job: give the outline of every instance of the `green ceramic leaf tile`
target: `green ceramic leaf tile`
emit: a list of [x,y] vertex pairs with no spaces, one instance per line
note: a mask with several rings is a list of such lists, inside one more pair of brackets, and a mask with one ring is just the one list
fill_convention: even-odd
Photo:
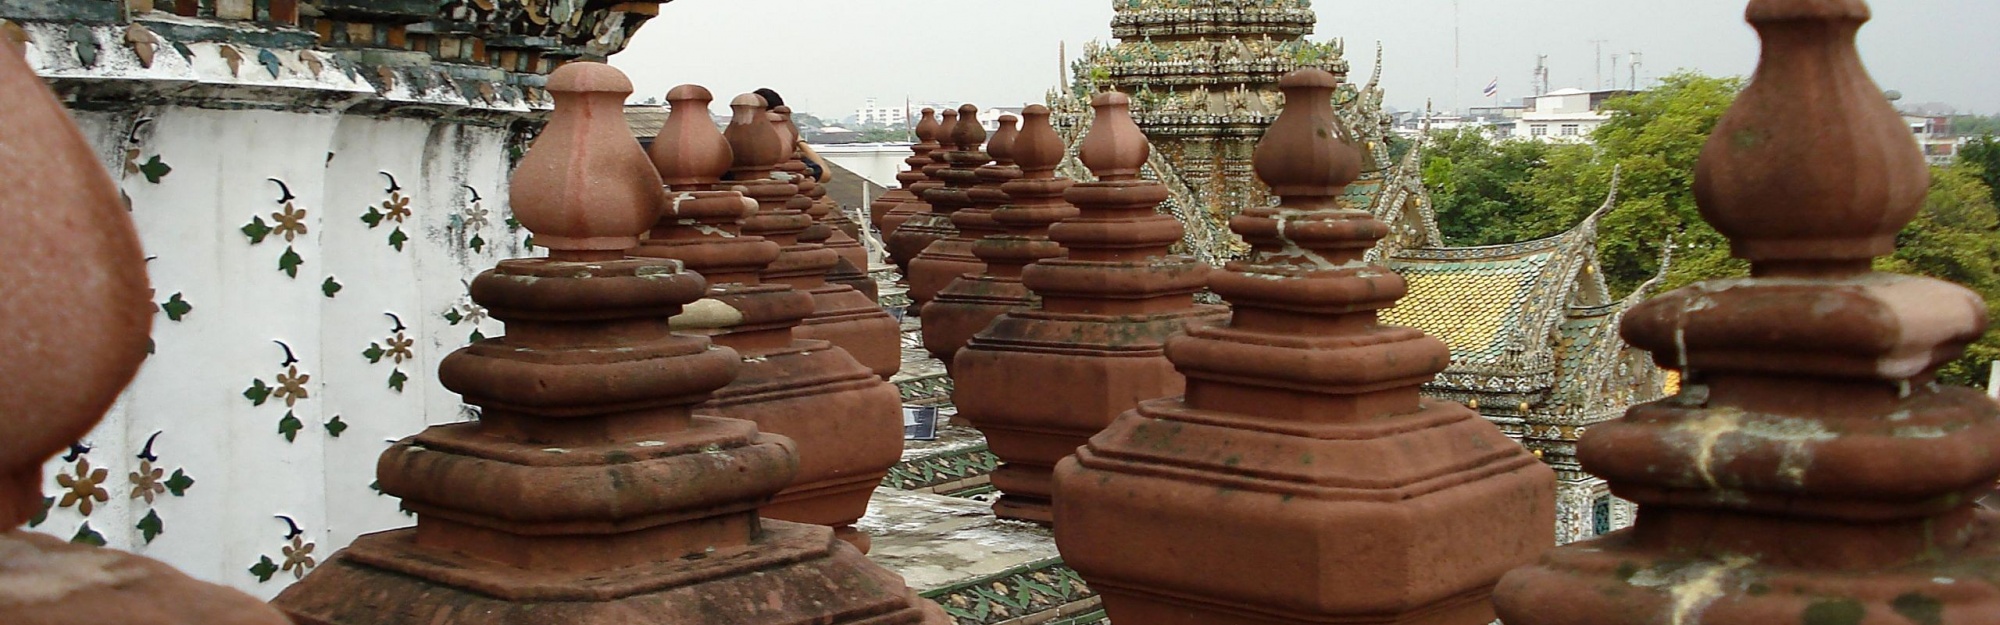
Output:
[[258,215],[248,224],[242,227],[241,230],[250,240],[251,244],[261,244],[265,239],[274,229],[270,226]]
[[321,289],[325,297],[330,299],[335,297],[342,289],[343,285],[336,281],[334,277],[328,276],[321,285]]
[[254,576],[261,582],[268,582],[279,570],[277,565],[267,556],[260,556],[259,561],[247,570]]
[[408,376],[398,369],[393,370],[388,380],[388,386],[399,392],[403,392]]
[[361,353],[372,364],[379,363],[387,352],[376,343],[371,343],[369,347]]
[[164,163],[159,155],[153,155],[148,161],[140,166],[139,170],[149,183],[157,184],[172,171],[171,167]]
[[333,419],[323,425],[331,437],[338,438],[349,427],[341,418],[338,414]]
[[405,242],[408,241],[408,236],[398,227],[393,230],[388,239],[389,244],[394,247],[398,252],[403,251]]
[[107,541],[102,535],[91,528],[87,520],[80,527],[77,532],[69,541],[72,543],[86,544],[101,547],[107,546]]
[[298,432],[303,429],[303,422],[296,417],[293,413],[288,411],[285,417],[282,418],[278,427],[278,432],[285,437],[288,442],[295,442]]
[[147,514],[135,527],[141,531],[144,541],[149,545],[160,534],[164,531],[162,520],[154,510],[149,510]]
[[295,279],[298,274],[299,267],[304,264],[304,260],[292,247],[288,246],[286,252],[279,258],[279,269],[285,273],[290,277]]
[[176,469],[170,477],[163,483],[172,494],[177,497],[184,497],[187,491],[194,485],[195,481],[192,477],[187,475],[182,469]]
[[254,379],[252,384],[242,395],[253,402],[253,406],[260,406],[268,400],[274,388],[268,386],[265,382],[260,379]]
[[177,292],[170,297],[168,301],[160,305],[160,309],[165,312],[171,321],[180,322],[193,309],[192,305],[184,299],[183,294]]
[[52,497],[43,497],[40,509],[28,522],[29,527],[36,527],[46,522],[49,511],[53,508],[56,498]]

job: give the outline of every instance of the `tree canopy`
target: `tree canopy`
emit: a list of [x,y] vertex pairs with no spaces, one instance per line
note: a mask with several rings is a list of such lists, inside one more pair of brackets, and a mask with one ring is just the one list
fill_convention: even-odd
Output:
[[[1553,144],[1516,140],[1492,140],[1477,130],[1442,131],[1432,137],[1423,165],[1442,231],[1449,245],[1487,245],[1550,237],[1574,227],[1604,202],[1615,169],[1620,174],[1618,204],[1599,226],[1599,251],[1606,279],[1621,296],[1658,274],[1668,241],[1674,248],[1663,288],[1675,288],[1705,280],[1746,274],[1749,265],[1731,256],[1728,241],[1701,219],[1693,194],[1694,166],[1711,132],[1745,84],[1743,80],[1682,72],[1668,77],[1655,89],[1607,101],[1612,118],[1594,133],[1590,144]],[[1877,263],[1884,270],[1923,275],[1956,282],[1980,293],[1989,302],[1989,320],[1999,319],[2000,280],[2000,142],[1988,137],[1968,144],[1955,165],[1935,170],[1926,207],[1902,234],[1898,253]],[[1950,384],[1983,385],[1989,364],[2000,357],[2000,339],[1989,334],[1940,374]]]

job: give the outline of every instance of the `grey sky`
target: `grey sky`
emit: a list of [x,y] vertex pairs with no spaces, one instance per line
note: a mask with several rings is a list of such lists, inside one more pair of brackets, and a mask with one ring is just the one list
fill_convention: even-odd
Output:
[[[632,76],[641,96],[659,96],[676,84],[693,82],[717,92],[719,111],[730,96],[767,85],[780,91],[796,108],[834,119],[851,114],[865,99],[970,102],[989,107],[1037,101],[1057,82],[1059,42],[1067,42],[1072,59],[1092,38],[1108,42],[1112,0],[952,0],[936,3],[901,0],[675,0],[612,63]],[[1749,74],[1758,54],[1755,33],[1741,21],[1744,0],[1316,0],[1314,7],[1321,21],[1313,39],[1345,38],[1356,82],[1367,79],[1377,39],[1386,47],[1384,83],[1390,106],[1420,109],[1429,98],[1441,109],[1485,103],[1479,91],[1498,76],[1504,98],[1519,98],[1528,88],[1537,53],[1550,55],[1553,88],[1591,86],[1596,77],[1593,40],[1604,40],[1604,64],[1619,53],[1621,87],[1630,75],[1622,54],[1642,51],[1641,84],[1684,67],[1715,74]],[[1904,91],[1907,103],[1944,102],[1964,112],[1995,113],[2000,102],[2000,3],[1993,0],[1874,0],[1876,19],[1862,30],[1863,57],[1882,87]],[[1459,4],[1459,52],[1453,53],[1453,3]]]

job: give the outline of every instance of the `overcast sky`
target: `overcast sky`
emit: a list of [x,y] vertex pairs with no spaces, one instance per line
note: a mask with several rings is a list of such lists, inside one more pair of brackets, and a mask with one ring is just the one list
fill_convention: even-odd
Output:
[[[1058,82],[1058,48],[1065,41],[1073,59],[1092,38],[1110,42],[1111,0],[949,0],[935,3],[906,0],[674,0],[611,62],[632,76],[641,97],[660,96],[679,83],[703,84],[716,93],[720,112],[731,95],[766,86],[779,90],[794,107],[829,119],[848,116],[867,99],[968,102],[990,107],[1036,102]],[[1629,81],[1628,52],[1641,51],[1640,84],[1686,67],[1717,75],[1746,75],[1754,68],[1758,41],[1742,19],[1744,0],[1319,0],[1313,4],[1320,21],[1312,40],[1346,39],[1355,82],[1366,81],[1378,40],[1386,47],[1384,77],[1389,106],[1413,110],[1433,100],[1440,109],[1484,104],[1480,91],[1497,76],[1504,99],[1525,96],[1538,54],[1548,54],[1553,88],[1594,86],[1599,79],[1595,41],[1602,39],[1604,83],[1611,81],[1611,55],[1619,54],[1618,86]],[[1862,30],[1861,48],[1869,69],[1883,88],[1904,91],[1906,104],[1943,102],[1963,112],[2000,113],[2000,0],[1875,0],[1876,19]]]

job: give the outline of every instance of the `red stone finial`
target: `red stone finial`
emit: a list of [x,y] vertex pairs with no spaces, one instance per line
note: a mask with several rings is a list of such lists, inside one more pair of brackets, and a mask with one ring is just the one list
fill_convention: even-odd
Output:
[[1011,150],[1026,179],[1047,179],[1055,177],[1055,169],[1059,166],[1064,155],[1064,148],[1061,138],[1050,122],[1051,111],[1045,105],[1035,104],[1025,108],[1022,114],[1024,118],[1023,126],[1014,142]]
[[680,85],[667,92],[667,99],[670,104],[670,114],[660,133],[655,139],[649,154],[664,183],[679,190],[698,190],[679,188],[690,185],[713,185],[728,171],[734,158],[729,143],[714,126],[709,115],[709,106],[713,100],[712,92],[698,85]]
[[[11,624],[126,623],[153,625],[276,625],[290,622],[276,610],[243,593],[193,580],[153,560],[16,528],[42,510],[42,463],[92,430],[144,360],[153,311],[141,245],[131,217],[99,159],[49,89],[11,45],[0,45],[0,171],[19,177],[0,199],[0,244],[9,253],[0,270],[6,296],[0,299],[0,573],[0,620]],[[191,428],[222,426],[189,422]]]
[[1079,151],[1079,159],[1100,179],[1106,181],[1135,180],[1149,157],[1151,148],[1145,136],[1129,113],[1130,98],[1121,92],[1105,92],[1094,97],[1091,104],[1095,111],[1090,132],[1083,141]]
[[939,124],[936,110],[928,107],[921,110],[921,117],[914,130],[916,138],[920,144],[930,144],[934,146]]
[[[1389,233],[1388,226],[1363,210],[1334,211],[1345,188],[1360,176],[1361,153],[1349,143],[1352,135],[1333,111],[1332,96],[1339,83],[1335,75],[1316,68],[1290,72],[1279,84],[1286,95],[1287,107],[1261,140],[1252,158],[1255,172],[1283,202],[1277,207],[1251,207],[1231,220],[1231,227],[1262,253],[1259,263],[1289,265],[1309,269],[1331,267],[1363,258],[1369,249]],[[1395,289],[1378,293],[1377,301],[1387,306],[1406,293],[1399,283]]]
[[940,119],[937,132],[934,137],[940,147],[930,155],[933,160],[940,163],[944,163],[944,156],[937,152],[947,152],[958,149],[958,145],[953,137],[960,117],[958,110],[954,109],[946,109],[939,112]]
[[724,134],[733,151],[734,159],[731,171],[739,182],[766,179],[774,168],[784,160],[786,147],[779,136],[771,131],[767,117],[766,104],[763,98],[755,94],[742,94],[733,99],[730,104],[733,114]]
[[[1446,344],[1415,329],[1380,326],[1374,316],[1404,292],[1403,278],[1384,267],[1358,262],[1302,264],[1240,261],[1210,275],[1209,288],[1235,305],[1228,326],[1197,326],[1166,340],[1167,357],[1187,381],[1185,396],[1152,399],[1123,414],[1055,468],[1055,534],[1063,559],[1100,593],[1109,618],[1119,623],[1346,623],[1479,625],[1494,619],[1485,595],[1506,568],[1530,560],[1554,541],[1554,473],[1488,421],[1460,404],[1422,399],[1419,390],[1449,362]],[[1303,70],[1282,81],[1288,104],[1257,150],[1258,174],[1285,189],[1284,205],[1235,224],[1276,225],[1258,231],[1298,254],[1294,239],[1372,241],[1358,223],[1370,213],[1336,207],[1332,199],[1359,167],[1352,147],[1341,147],[1330,97],[1335,78],[1318,70]],[[1172,553],[1171,560],[1138,555]]]
[[1760,275],[1868,272],[1870,259],[1892,253],[1897,233],[1920,211],[1930,176],[1922,154],[1910,148],[1909,129],[1861,64],[1853,37],[1871,13],[1861,0],[1755,0],[1746,13],[1763,38],[1763,56],[1754,78],[1711,136],[1697,169],[1695,189],[1704,217],[1733,242],[1736,255],[1751,261]]
[[[1193,296],[1205,286],[1209,266],[1171,250],[1186,232],[1176,219],[1157,210],[1170,195],[1165,185],[1137,178],[1148,152],[1146,140],[1125,110],[1127,97],[1113,93],[1097,96],[1097,118],[1083,144],[1084,159],[1101,180],[1066,187],[1055,178],[1016,180],[1004,189],[1031,201],[1032,211],[1007,220],[1026,229],[1064,207],[1047,194],[1058,189],[1079,215],[1048,227],[1048,239],[1067,249],[1067,257],[1043,256],[1020,272],[1021,282],[1040,300],[1038,305],[1001,314],[954,356],[954,400],[962,416],[982,430],[1002,463],[991,481],[1003,494],[993,507],[1000,517],[1051,523],[1054,465],[1139,401],[1182,394],[1185,381],[1163,354],[1167,337],[1228,317],[1226,309],[1196,304]],[[1016,141],[1032,155],[1045,118],[1037,114]],[[1051,395],[1046,401],[1021,401],[1038,393]],[[1044,157],[1029,155],[1028,166]],[[1129,622],[1165,622],[1141,618]]]
[[622,115],[624,101],[633,91],[631,83],[621,71],[599,62],[571,62],[551,73],[547,88],[555,96],[556,108],[550,121],[517,168],[510,187],[514,215],[535,235],[535,242],[549,249],[551,258],[583,260],[613,258],[638,245],[639,235],[653,226],[666,201],[659,174],[632,138]]
[[954,231],[947,216],[929,216],[935,208],[928,196],[935,190],[946,185],[941,173],[949,168],[948,155],[959,149],[951,138],[959,119],[958,110],[948,108],[939,112],[940,119],[934,138],[939,143],[925,155],[928,161],[920,166],[925,178],[911,186],[915,199],[897,207],[884,219],[885,247],[890,259],[907,279],[911,273],[910,262],[933,242],[951,235]]
[[796,127],[791,124],[792,110],[786,105],[780,105],[767,112],[766,117],[779,137],[784,150],[780,163],[792,160],[796,156],[798,136]]
[[1977,503],[2000,479],[2000,408],[1977,390],[1937,385],[1935,372],[1987,329],[1986,303],[1963,287],[1934,279],[1870,272],[1871,258],[1894,252],[1894,236],[1922,205],[1926,184],[1922,155],[1861,64],[1854,39],[1869,10],[1857,0],[1752,0],[1747,15],[1763,39],[1763,58],[1752,81],[1716,129],[1698,167],[1697,200],[1704,214],[1752,264],[1754,277],[1711,281],[1662,295],[1625,313],[1623,337],[1684,377],[1677,396],[1631,408],[1622,419],[1592,426],[1576,445],[1582,468],[1607,480],[1614,494],[1640,505],[1631,529],[1552,551],[1537,565],[1510,572],[1495,592],[1501,618],[1513,625],[1693,621],[1718,625],[1774,623],[1973,623],[1993,620],[2000,582],[1972,572],[2000,560],[2000,521]]
[[1331,208],[1334,197],[1360,176],[1360,154],[1350,143],[1351,135],[1333,112],[1331,97],[1340,82],[1330,73],[1316,68],[1292,72],[1281,79],[1279,85],[1286,95],[1286,106],[1283,113],[1270,127],[1254,152],[1253,167],[1260,178],[1276,194],[1312,204],[1301,208]]
[[1019,118],[1012,115],[1002,115],[998,121],[998,129],[988,141],[987,152],[992,158],[997,166],[1004,167],[1015,167],[1014,146],[1019,134],[1018,128]]
[[988,140],[988,134],[978,119],[979,110],[977,106],[970,104],[964,104],[958,110],[958,121],[951,134],[951,138],[959,151],[970,151],[977,150]]

